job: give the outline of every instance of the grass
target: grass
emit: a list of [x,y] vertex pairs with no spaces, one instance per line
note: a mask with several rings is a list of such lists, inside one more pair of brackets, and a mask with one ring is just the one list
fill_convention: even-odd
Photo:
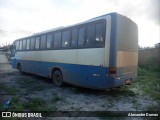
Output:
[[19,98],[16,96],[14,96],[11,100],[11,104],[10,104],[8,112],[9,111],[24,111],[24,106],[22,102],[20,102]]
[[[44,99],[40,98],[33,98],[30,100],[26,102],[22,102],[19,98],[18,96],[14,96],[13,98],[12,96],[11,103],[9,105],[8,111],[27,111],[25,110],[30,111],[53,111],[57,110],[57,107],[53,104],[50,105],[47,103],[46,102]],[[0,101],[0,110],[4,111],[3,110],[3,105]]]
[[25,108],[26,109],[30,111],[53,111],[57,110],[57,108],[54,104],[50,104],[45,101],[44,99],[40,98],[32,98],[32,99],[24,104]]
[[[10,101],[9,108],[6,110],[11,111],[24,111],[24,105],[19,99],[17,96],[13,96],[11,100]],[[3,105],[1,101],[0,104],[0,111],[4,111]]]
[[45,87],[43,83],[39,83],[41,82],[34,79],[29,79],[25,77],[22,77],[18,79],[17,82],[17,83],[21,85],[22,88],[26,88],[27,90],[27,92],[34,91],[40,91],[45,89]]
[[56,94],[53,94],[53,98],[52,98],[51,102],[55,103],[63,99]]
[[139,68],[138,69],[138,77],[139,75],[137,83],[139,85],[139,89],[141,89],[141,91],[145,94],[143,95],[148,95],[155,100],[160,100],[160,74],[159,76],[160,71],[154,71],[149,69],[148,71],[147,67],[141,67]]
[[46,102],[44,99],[40,98],[35,98],[31,100],[26,103],[25,102],[25,106],[24,104],[25,108],[29,109],[31,111],[43,111],[43,108],[45,108]]
[[31,85],[35,85],[36,84],[36,80],[34,80],[30,78],[24,77],[20,77],[17,81],[17,83],[21,85],[23,87],[27,87]]
[[34,84],[36,85],[32,85],[26,90],[29,91],[41,91],[45,89],[45,88],[44,84]]
[[136,95],[135,92],[130,89],[130,86],[126,86],[128,85],[125,86],[121,88],[120,87],[120,91],[121,95],[128,96],[135,96]]
[[5,83],[1,83],[0,81],[0,90],[5,92],[5,94],[10,95],[15,95],[18,91],[18,89],[14,87],[8,87]]
[[6,77],[15,75],[15,73],[14,72],[10,72],[2,73],[0,71],[0,78],[5,78]]
[[77,94],[81,91],[79,89],[74,87],[74,88],[71,89],[71,91],[75,94]]
[[149,106],[148,106],[146,111],[159,111],[159,106],[151,105]]

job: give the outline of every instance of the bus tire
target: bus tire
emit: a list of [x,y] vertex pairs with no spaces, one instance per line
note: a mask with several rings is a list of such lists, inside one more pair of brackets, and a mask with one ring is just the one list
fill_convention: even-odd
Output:
[[63,82],[63,78],[62,74],[60,70],[56,70],[53,74],[52,80],[53,78],[53,84],[58,87],[62,87],[64,83]]
[[23,71],[22,73],[22,68],[21,64],[18,64],[17,68],[20,74],[21,73],[22,75]]

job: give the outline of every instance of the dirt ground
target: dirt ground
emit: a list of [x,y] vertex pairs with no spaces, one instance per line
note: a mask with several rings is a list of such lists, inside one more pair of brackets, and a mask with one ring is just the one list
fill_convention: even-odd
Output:
[[[119,88],[112,90],[102,91],[76,87],[77,86],[67,85],[61,88],[57,87],[53,87],[52,80],[34,75],[30,74],[21,74],[16,70],[11,68],[11,64],[0,64],[0,102],[3,103],[8,100],[17,102],[13,104],[9,110],[36,111],[34,110],[40,111],[44,110],[45,111],[144,111],[148,110],[148,107],[158,105],[156,101],[153,101],[150,97],[141,95],[141,92],[136,90],[136,88],[131,85],[126,87]],[[87,119],[85,120],[91,119],[95,120],[99,119],[103,119],[105,118],[93,117],[88,118],[82,117],[78,118],[79,119]],[[76,119],[74,118],[61,118],[57,117],[56,119]],[[141,118],[132,118],[135,119],[143,119]],[[46,118],[49,119],[54,119],[52,118]]]

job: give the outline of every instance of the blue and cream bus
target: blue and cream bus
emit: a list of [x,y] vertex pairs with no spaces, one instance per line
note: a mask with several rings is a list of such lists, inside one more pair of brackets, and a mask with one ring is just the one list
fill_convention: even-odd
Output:
[[129,83],[137,79],[137,74],[138,48],[138,32],[137,25],[133,21],[128,18],[117,13],[109,13],[77,24],[65,27],[61,27],[38,33],[34,34],[30,36],[18,39],[13,42],[14,50],[12,60],[12,67],[19,70],[21,72],[25,72],[34,74],[46,77],[52,79],[55,86],[62,86],[64,82],[71,84],[84,87],[100,89],[104,89],[116,87]]

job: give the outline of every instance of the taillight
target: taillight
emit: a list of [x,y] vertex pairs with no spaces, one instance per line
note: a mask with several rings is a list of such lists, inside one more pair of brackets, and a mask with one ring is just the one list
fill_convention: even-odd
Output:
[[112,74],[116,74],[116,68],[114,67],[110,67],[109,69],[109,73]]

